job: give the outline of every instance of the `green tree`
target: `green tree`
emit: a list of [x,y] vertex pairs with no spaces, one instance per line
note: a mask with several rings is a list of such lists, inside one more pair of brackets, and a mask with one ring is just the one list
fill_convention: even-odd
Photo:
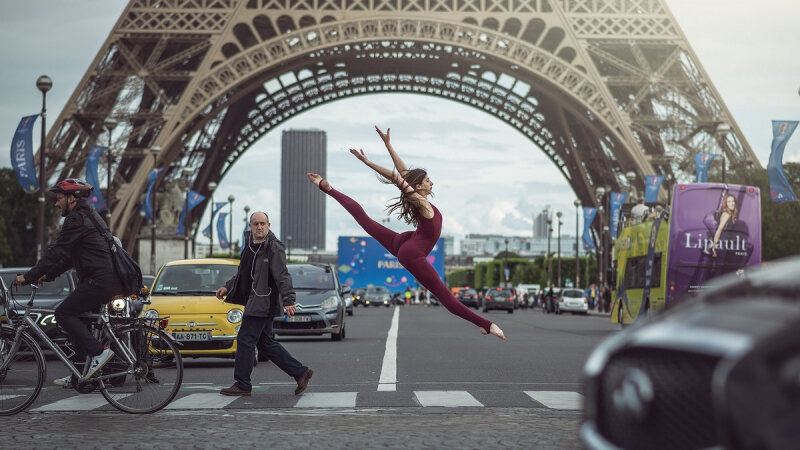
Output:
[[[0,264],[5,267],[22,266],[30,266],[35,263],[36,253],[39,206],[37,199],[38,194],[27,194],[20,186],[11,168],[0,168],[0,224]],[[45,227],[45,248],[50,241],[55,228],[54,223],[58,215],[57,210],[52,202],[46,202]]]

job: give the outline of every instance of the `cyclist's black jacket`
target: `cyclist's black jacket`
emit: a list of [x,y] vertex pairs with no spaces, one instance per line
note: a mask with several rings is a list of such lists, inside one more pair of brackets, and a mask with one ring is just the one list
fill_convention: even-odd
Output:
[[90,220],[89,215],[95,213],[85,200],[80,198],[75,208],[65,217],[60,234],[55,242],[50,245],[39,262],[24,275],[26,282],[33,283],[43,275],[47,275],[47,279],[53,279],[73,266],[80,281],[101,273],[113,273],[112,261],[108,243]]

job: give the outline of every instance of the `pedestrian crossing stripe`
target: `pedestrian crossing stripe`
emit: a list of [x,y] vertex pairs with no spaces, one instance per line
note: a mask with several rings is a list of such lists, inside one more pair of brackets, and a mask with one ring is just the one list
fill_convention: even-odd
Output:
[[[237,409],[237,400],[251,408],[254,403],[258,404],[258,397],[223,396],[216,392],[211,393],[192,393],[176,399],[164,408],[167,410],[206,410]],[[486,406],[468,391],[407,391],[420,407],[482,407]],[[354,408],[359,407],[358,397],[360,392],[308,392],[297,398],[295,405],[285,405],[289,408]],[[526,396],[532,400],[529,407],[542,407],[560,410],[580,410],[582,406],[583,396],[577,392],[563,391],[523,391]],[[112,408],[100,393],[93,393],[72,396],[39,406],[30,411],[36,412],[88,411],[104,407]],[[368,407],[379,406],[370,403]]]

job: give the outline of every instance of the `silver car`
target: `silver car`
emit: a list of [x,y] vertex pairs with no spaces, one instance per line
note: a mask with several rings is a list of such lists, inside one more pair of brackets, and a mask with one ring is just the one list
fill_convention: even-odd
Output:
[[588,301],[585,296],[584,291],[580,289],[566,288],[561,293],[559,300],[559,308],[560,312],[567,312],[584,314],[588,314]]
[[315,264],[291,264],[287,265],[296,295],[296,311],[293,317],[285,316],[275,317],[273,323],[273,330],[276,335],[316,335],[331,334],[331,340],[340,341],[346,337],[345,320],[345,302],[344,298],[350,295],[351,287],[342,285],[339,281],[336,269],[331,264]]

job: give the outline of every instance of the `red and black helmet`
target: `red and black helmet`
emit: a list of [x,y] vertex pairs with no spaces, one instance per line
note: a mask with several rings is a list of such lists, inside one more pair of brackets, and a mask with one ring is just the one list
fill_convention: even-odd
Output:
[[73,178],[67,178],[60,181],[48,190],[51,192],[56,193],[61,193],[65,195],[72,195],[76,197],[86,197],[93,191],[93,187],[89,184],[82,180]]

